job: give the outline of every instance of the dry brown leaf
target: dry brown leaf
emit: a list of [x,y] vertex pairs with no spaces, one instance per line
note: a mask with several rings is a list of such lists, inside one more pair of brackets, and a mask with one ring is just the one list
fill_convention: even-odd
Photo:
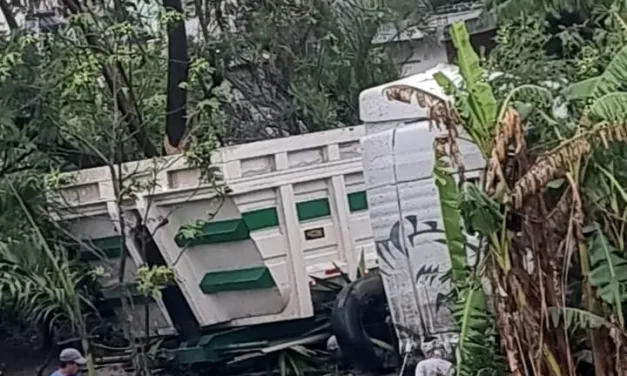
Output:
[[558,149],[543,157],[534,163],[531,167],[515,184],[509,200],[515,209],[521,208],[524,200],[527,196],[537,193],[546,186],[546,184],[565,173],[570,165],[578,160],[584,155],[588,154],[591,149],[590,142],[584,138],[579,138],[569,142]]
[[427,112],[427,118],[434,122],[439,126],[443,124],[448,128],[459,124],[459,118],[454,108],[449,105],[448,101],[442,99],[432,94],[408,85],[394,85],[385,89],[384,92],[388,100],[394,100],[410,104],[415,101],[421,108],[425,108]]
[[[501,344],[505,352],[506,357],[510,372],[512,376],[524,376],[520,361],[521,357],[516,338],[520,337],[515,328],[515,321],[512,316],[511,309],[508,308],[507,301],[511,298],[506,294],[495,294],[497,317],[497,322],[501,336]],[[494,266],[491,268],[492,282],[496,284],[498,291],[506,291],[507,284],[499,274],[500,268]]]
[[420,107],[425,108],[427,117],[431,121],[435,124],[438,129],[444,129],[449,133],[446,142],[438,141],[443,144],[437,146],[442,154],[450,157],[457,168],[463,182],[464,179],[464,172],[463,159],[457,142],[458,134],[457,126],[460,124],[460,119],[455,109],[447,101],[414,87],[406,85],[394,85],[385,89],[384,93],[388,100],[394,100],[406,103],[411,103],[416,102]]
[[502,167],[506,160],[508,152],[512,146],[516,155],[526,148],[521,120],[519,113],[515,110],[511,108],[506,111],[504,115],[497,125],[497,132],[486,172],[486,190],[489,195],[493,194],[495,189],[497,177],[502,175]]
[[556,150],[538,159],[531,167],[516,183],[510,197],[510,202],[516,210],[523,206],[522,205],[525,198],[530,195],[538,192],[545,187],[547,183],[564,174],[568,170],[569,166],[590,152],[592,148],[591,140],[597,138],[602,143],[605,148],[609,148],[610,142],[624,142],[627,138],[627,130],[624,124],[607,124],[594,132],[589,133],[584,136],[578,136],[564,143]]

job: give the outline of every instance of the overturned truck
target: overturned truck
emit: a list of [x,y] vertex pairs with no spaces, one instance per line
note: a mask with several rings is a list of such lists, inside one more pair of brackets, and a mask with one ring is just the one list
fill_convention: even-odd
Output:
[[[456,67],[441,64],[432,70],[362,92],[359,112],[365,125],[217,149],[210,162],[222,177],[218,185],[230,188],[222,195],[215,182],[204,180],[202,170],[190,166],[182,155],[78,171],[50,198],[64,205],[60,218],[80,240],[85,262],[104,267],[110,272],[101,280],[107,300],[119,301],[121,290],[137,295],[137,268],[144,265],[169,267],[175,274],[175,283],[165,288],[160,297],[149,297],[150,315],[138,310],[134,319],[140,337],[149,323],[150,336],[176,335],[181,339],[175,354],[183,364],[222,364],[241,358],[242,349],[256,342],[268,346],[285,338],[308,334],[311,341],[323,342],[333,333],[344,357],[361,368],[372,371],[383,366],[383,358],[370,339],[372,335],[364,322],[365,310],[376,309],[375,321],[386,322],[394,333],[393,346],[404,361],[438,350],[445,356],[453,353],[456,339],[452,317],[440,300],[449,287],[439,278],[448,271],[450,262],[443,241],[439,202],[432,176],[434,160],[432,144],[437,133],[432,131],[424,109],[416,105],[390,101],[384,94],[387,87],[400,84],[413,86],[443,96],[432,75],[439,71],[456,78]],[[352,281],[339,293],[331,314],[331,328],[317,324],[315,287],[324,285],[325,281],[348,276]],[[471,144],[462,144],[470,172],[478,175],[483,160]],[[119,289],[118,274],[120,259],[126,257],[125,288]],[[357,279],[359,266],[371,272]]]

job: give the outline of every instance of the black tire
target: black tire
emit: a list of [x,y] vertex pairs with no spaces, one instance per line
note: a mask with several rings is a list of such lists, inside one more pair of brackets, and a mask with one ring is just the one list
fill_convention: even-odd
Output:
[[381,370],[384,364],[384,360],[377,352],[366,329],[367,323],[377,323],[381,326],[385,321],[387,300],[380,274],[370,274],[346,285],[336,298],[331,317],[331,325],[343,358],[360,370],[374,372]]

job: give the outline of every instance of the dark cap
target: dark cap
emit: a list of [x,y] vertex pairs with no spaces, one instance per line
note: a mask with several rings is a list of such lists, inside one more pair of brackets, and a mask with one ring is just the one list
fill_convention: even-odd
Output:
[[79,365],[84,365],[88,362],[87,361],[81,354],[77,349],[71,348],[67,348],[63,350],[62,350],[59,356],[59,360],[62,362],[73,363],[75,363]]

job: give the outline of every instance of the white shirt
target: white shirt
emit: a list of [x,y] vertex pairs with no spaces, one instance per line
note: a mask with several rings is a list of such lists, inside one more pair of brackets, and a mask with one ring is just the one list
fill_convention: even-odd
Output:
[[454,368],[452,363],[444,359],[440,358],[431,358],[420,361],[417,365],[415,371],[415,376],[454,376]]

